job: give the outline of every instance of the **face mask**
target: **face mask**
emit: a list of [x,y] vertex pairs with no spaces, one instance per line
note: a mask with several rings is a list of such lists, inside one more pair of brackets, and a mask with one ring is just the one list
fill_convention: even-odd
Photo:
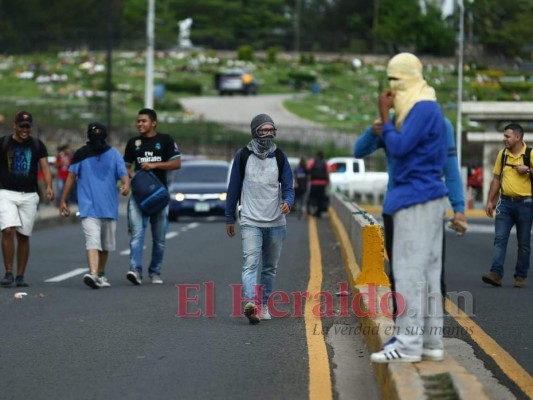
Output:
[[273,138],[254,138],[254,140],[258,145],[258,147],[264,151],[268,150],[272,146],[273,140]]
[[90,142],[104,142],[106,138],[107,134],[95,133],[92,132],[88,134],[88,138]]
[[389,80],[389,84],[391,89],[396,92],[396,91],[400,91],[405,90],[405,83],[401,80]]

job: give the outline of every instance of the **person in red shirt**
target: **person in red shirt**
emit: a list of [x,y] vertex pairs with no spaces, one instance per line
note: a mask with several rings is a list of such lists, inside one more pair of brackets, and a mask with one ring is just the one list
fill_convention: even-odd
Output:
[[329,184],[329,174],[327,162],[324,159],[323,151],[317,151],[315,158],[310,161],[307,168],[309,176],[309,193],[307,205],[307,212],[310,214],[320,218],[322,212],[326,211],[328,207],[328,203],[327,188]]
[[69,167],[71,163],[72,159],[72,152],[68,144],[64,144],[57,148],[58,151],[56,155],[55,165],[56,169],[56,198],[58,202],[61,198],[62,192],[69,173]]

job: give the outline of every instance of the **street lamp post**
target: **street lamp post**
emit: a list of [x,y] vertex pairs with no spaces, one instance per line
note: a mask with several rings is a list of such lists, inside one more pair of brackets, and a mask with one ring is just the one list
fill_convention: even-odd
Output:
[[299,53],[300,49],[300,24],[301,4],[301,0],[296,0],[295,8],[294,13],[294,51],[296,55]]
[[112,132],[112,89],[113,91],[112,82],[112,59],[113,37],[113,10],[112,3],[110,0],[108,3],[107,30],[107,34],[106,59],[106,123],[108,130],[108,132]]
[[462,150],[462,103],[463,81],[463,70],[464,42],[464,5],[462,0],[459,0],[457,4],[460,12],[459,31],[459,35],[458,42],[459,46],[458,53],[458,80],[457,103],[456,139],[457,157],[459,165],[461,168]]
[[154,36],[155,0],[148,0],[147,27],[147,32],[146,30],[147,38],[146,60],[145,79],[145,108],[153,108],[154,102],[154,86],[153,81],[154,59]]

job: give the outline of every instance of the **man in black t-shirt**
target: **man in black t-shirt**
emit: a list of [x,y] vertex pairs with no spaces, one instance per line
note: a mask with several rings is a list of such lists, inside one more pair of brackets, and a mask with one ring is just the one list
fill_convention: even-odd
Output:
[[[47,150],[42,141],[31,136],[32,126],[32,115],[25,111],[20,111],[15,116],[13,124],[14,133],[0,139],[0,226],[2,233],[2,252],[6,272],[4,277],[0,281],[1,286],[10,286],[14,283],[19,287],[25,287],[29,285],[23,279],[29,255],[30,246],[29,241],[37,213],[37,209],[39,201],[38,190],[38,167],[41,167],[46,185],[46,193],[49,200],[53,202],[54,196],[52,185],[52,178],[47,159],[48,155]],[[14,257],[17,253],[17,268],[16,277],[14,277],[13,270]],[[16,235],[18,248],[14,248]]]
[[[157,115],[154,110],[146,108],[139,111],[137,119],[137,125],[140,135],[130,139],[125,147],[124,160],[132,178],[135,174],[135,171],[144,170],[152,171],[163,184],[167,186],[167,171],[181,168],[181,155],[177,145],[171,136],[156,131],[157,123]],[[151,215],[145,214],[131,196],[128,203],[128,220],[130,235],[130,270],[127,274],[127,279],[135,285],[141,285],[143,274],[142,260],[143,256],[144,236],[148,222],[150,222],[153,242],[152,247],[152,256],[148,271],[152,284],[163,284],[160,275],[166,241],[165,237],[168,227],[168,206],[159,212]]]

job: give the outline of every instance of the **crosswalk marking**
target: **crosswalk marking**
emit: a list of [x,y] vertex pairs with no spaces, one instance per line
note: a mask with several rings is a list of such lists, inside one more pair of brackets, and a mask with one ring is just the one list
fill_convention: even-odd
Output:
[[59,282],[88,272],[88,268],[78,268],[63,274],[45,280],[45,282]]

